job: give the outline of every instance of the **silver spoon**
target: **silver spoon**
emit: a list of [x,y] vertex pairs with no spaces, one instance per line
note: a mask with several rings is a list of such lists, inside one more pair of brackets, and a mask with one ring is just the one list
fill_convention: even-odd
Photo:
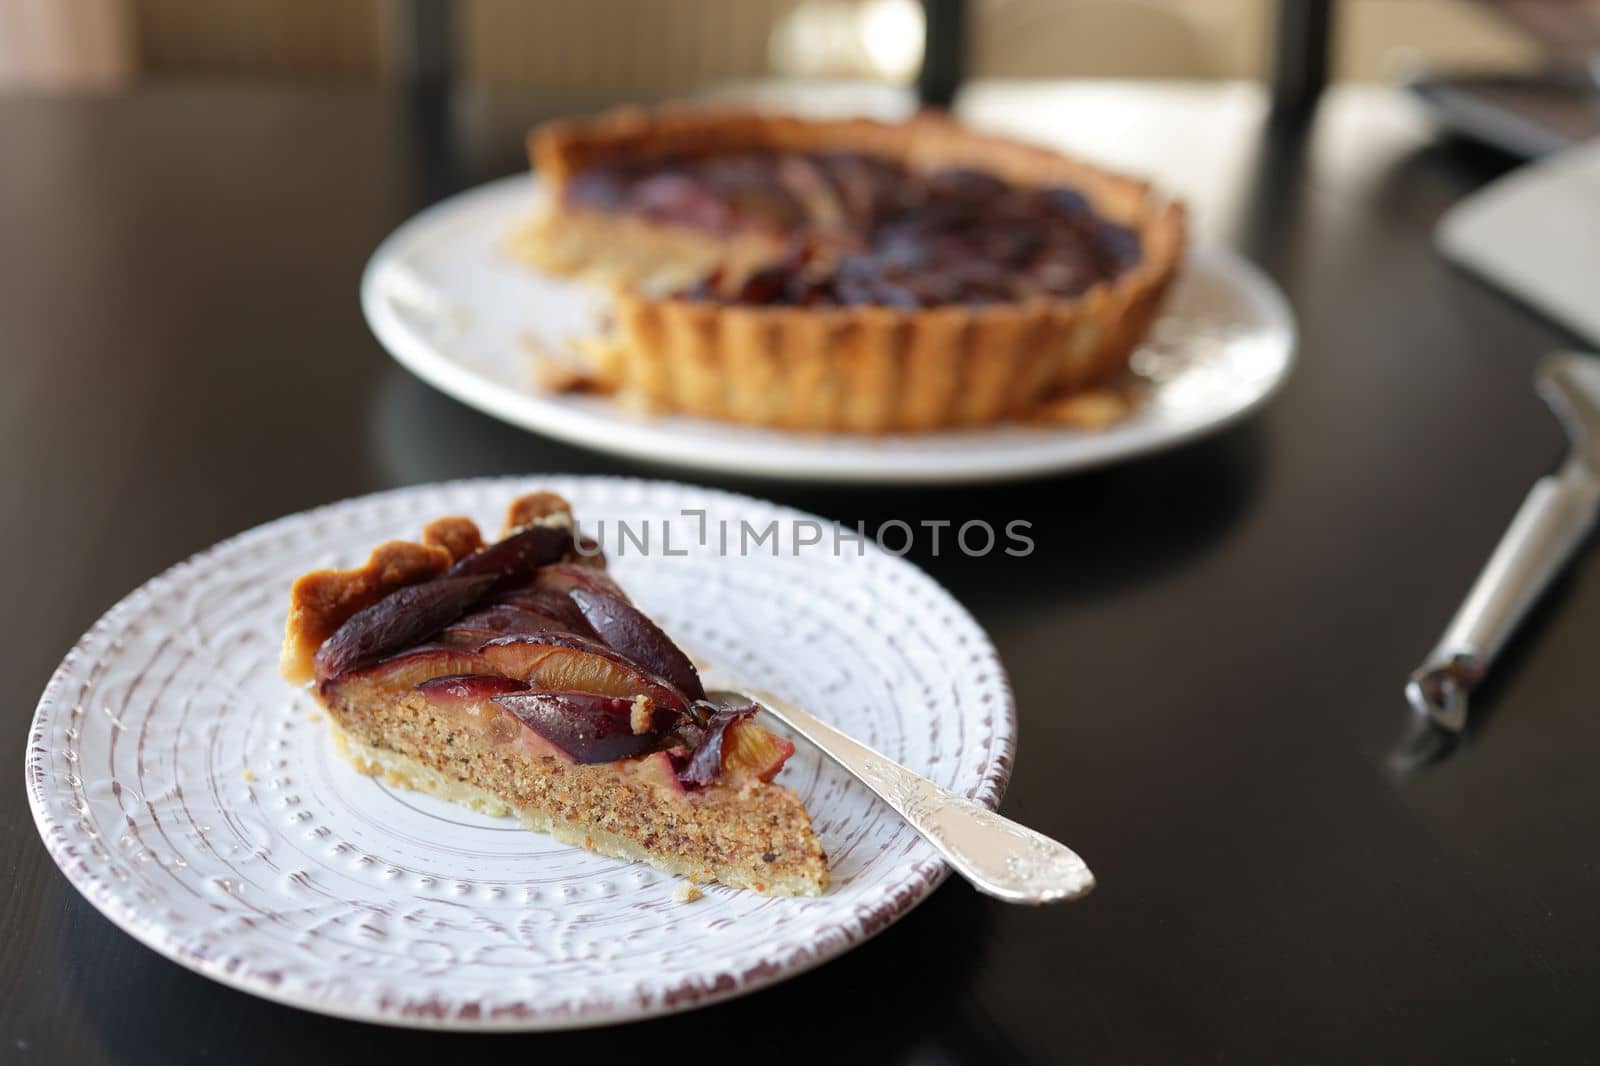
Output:
[[1408,681],[1405,694],[1413,710],[1448,732],[1460,732],[1466,725],[1468,692],[1483,678],[1500,649],[1546,587],[1586,539],[1600,513],[1600,358],[1573,352],[1559,352],[1543,358],[1535,374],[1535,389],[1559,419],[1571,446],[1561,470],[1537,481],[1437,645]]
[[861,781],[939,851],[954,869],[981,891],[1008,902],[1038,904],[1070,900],[1083,896],[1095,885],[1094,877],[1080,857],[1067,847],[941,787],[862,744],[779,696],[732,681],[711,668],[701,668],[702,680],[713,702],[751,702],[785,724]]

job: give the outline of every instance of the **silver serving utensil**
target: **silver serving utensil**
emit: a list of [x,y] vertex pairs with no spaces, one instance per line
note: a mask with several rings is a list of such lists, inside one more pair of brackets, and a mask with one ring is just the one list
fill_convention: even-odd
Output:
[[954,869],[981,891],[1010,903],[1043,904],[1080,898],[1094,886],[1094,877],[1080,857],[1065,846],[939,786],[864,745],[777,695],[735,682],[712,669],[701,668],[702,680],[713,702],[749,702],[778,719],[864,783],[942,854]]
[[1405,694],[1412,708],[1445,731],[1460,732],[1466,724],[1468,691],[1485,676],[1496,655],[1541,593],[1589,535],[1600,512],[1600,359],[1574,352],[1558,352],[1543,358],[1535,374],[1535,388],[1561,422],[1571,448],[1563,467],[1537,481],[1437,645],[1408,681]]

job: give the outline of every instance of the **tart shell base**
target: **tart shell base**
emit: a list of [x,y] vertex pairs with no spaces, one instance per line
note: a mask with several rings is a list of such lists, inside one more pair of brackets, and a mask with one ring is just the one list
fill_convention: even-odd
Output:
[[715,419],[795,430],[861,432],[911,432],[984,425],[1010,418],[1027,418],[1040,405],[1067,394],[1118,380],[1154,320],[1176,268],[1141,282],[1098,286],[1079,300],[1034,304],[936,308],[914,313],[879,307],[814,310],[724,306],[692,301],[651,299],[629,291],[617,292],[613,333],[589,351],[599,381],[645,406]]

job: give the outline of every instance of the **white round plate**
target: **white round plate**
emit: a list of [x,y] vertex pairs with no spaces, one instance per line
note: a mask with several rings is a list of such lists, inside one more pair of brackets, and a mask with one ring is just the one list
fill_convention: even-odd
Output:
[[[642,865],[602,857],[358,774],[337,756],[308,696],[277,676],[277,659],[290,581],[310,568],[357,565],[380,540],[414,536],[430,518],[465,513],[493,531],[515,494],[544,487],[569,497],[586,529],[600,537],[624,586],[695,654],[791,698],[936,782],[995,807],[1008,779],[1015,727],[1009,684],[989,640],[963,608],[921,570],[870,545],[791,552],[791,522],[810,517],[760,500],[658,481],[552,477],[441,483],[356,499],[285,518],[223,542],[153,579],[106,613],[66,657],[41,697],[27,750],[26,785],[42,839],[68,878],[107,917],[156,951],[211,978],[261,996],[328,1014],[400,1025],[469,1029],[563,1028],[637,1019],[728,998],[806,970],[871,937],[923,899],[948,872],[933,850],[861,786],[802,746],[777,779],[801,794],[832,863],[832,884],[820,898],[768,898],[711,884],[695,903],[674,901],[679,880]],[[736,555],[742,521],[759,531],[776,521],[783,550]],[[652,534],[650,559],[632,543],[618,556],[619,520]],[[720,555],[721,529],[729,530],[729,555]]]
[[607,297],[591,286],[538,274],[505,252],[505,237],[536,209],[537,193],[532,178],[518,174],[457,195],[410,219],[379,246],[362,277],[362,306],[371,329],[397,361],[442,392],[504,421],[581,446],[646,460],[735,473],[815,480],[888,483],[985,481],[1088,468],[1168,447],[1232,423],[1269,399],[1290,372],[1295,344],[1294,318],[1279,289],[1250,263],[1219,246],[1194,250],[1171,299],[1134,364],[1156,382],[1149,401],[1125,422],[1099,433],[1015,425],[917,435],[862,436],[789,433],[677,416],[652,416],[631,412],[602,397],[540,393],[531,385],[531,351],[566,346],[589,332]]

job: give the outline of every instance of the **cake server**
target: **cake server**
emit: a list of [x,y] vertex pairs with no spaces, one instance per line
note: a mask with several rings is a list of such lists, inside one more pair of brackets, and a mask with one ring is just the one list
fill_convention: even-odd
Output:
[[982,892],[1013,903],[1044,904],[1083,897],[1094,885],[1094,877],[1082,859],[1069,848],[938,785],[891,760],[777,695],[735,682],[704,666],[701,677],[712,702],[751,702],[793,730],[862,782],[940,852],[953,868]]
[[1498,652],[1545,588],[1584,542],[1600,512],[1600,359],[1574,352],[1559,352],[1543,358],[1535,374],[1535,389],[1559,419],[1570,444],[1569,453],[1559,471],[1538,479],[1439,642],[1406,684],[1406,696],[1413,710],[1447,732],[1460,732],[1466,724],[1468,692],[1484,677]]

